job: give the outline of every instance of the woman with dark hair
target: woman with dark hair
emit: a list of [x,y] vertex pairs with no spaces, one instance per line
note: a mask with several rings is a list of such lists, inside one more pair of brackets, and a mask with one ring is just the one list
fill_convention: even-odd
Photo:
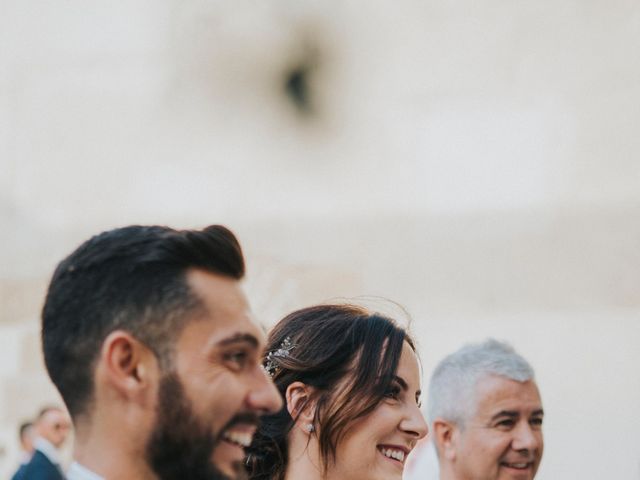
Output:
[[418,440],[427,434],[427,426],[420,410],[420,373],[414,342],[393,320],[354,305],[320,305],[293,312],[278,323],[269,335],[264,367],[272,378],[284,400],[284,407],[277,414],[265,416],[250,448],[247,462],[250,480],[376,480],[401,479],[406,458]]

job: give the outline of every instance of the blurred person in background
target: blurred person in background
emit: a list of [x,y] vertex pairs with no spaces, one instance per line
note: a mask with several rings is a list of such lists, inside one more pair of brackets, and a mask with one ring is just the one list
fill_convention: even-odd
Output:
[[236,237],[227,228],[218,225],[199,230],[176,230],[162,226],[131,226],[104,232],[86,241],[58,265],[51,280],[42,314],[42,338],[46,369],[68,407],[75,426],[74,461],[67,474],[69,480],[125,479],[146,480],[215,480],[243,478],[244,447],[249,445],[261,414],[276,412],[283,403],[261,364],[265,340],[263,331],[254,321],[240,284],[245,270],[243,255]]
[[535,476],[543,454],[543,409],[533,370],[529,363],[507,344],[490,339],[482,343],[466,346],[443,359],[436,367],[430,381],[428,395],[428,416],[440,466],[440,480],[532,480]]
[[248,452],[248,467],[251,480],[401,480],[407,457],[418,441],[427,434],[427,425],[420,410],[420,370],[414,343],[411,337],[391,319],[355,305],[320,305],[293,312],[279,322],[269,334],[268,353],[264,362],[265,368],[272,376],[285,404],[277,414],[265,417]]
[[60,457],[59,450],[67,439],[71,426],[69,417],[66,411],[60,407],[50,406],[42,409],[38,415],[34,423],[35,438],[33,443],[34,447],[33,455],[16,480],[64,480],[63,468]]
[[29,462],[33,454],[34,450],[33,444],[35,435],[33,423],[31,421],[27,421],[20,424],[19,429],[20,455],[20,466],[11,478],[13,480],[17,480],[21,479],[26,466]]

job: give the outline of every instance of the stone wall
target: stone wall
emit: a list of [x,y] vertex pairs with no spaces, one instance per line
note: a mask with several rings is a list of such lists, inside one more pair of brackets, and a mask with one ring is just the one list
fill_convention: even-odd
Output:
[[38,316],[49,276],[60,259],[92,233],[126,223],[165,223],[184,228],[224,222],[237,232],[248,254],[247,288],[256,312],[268,325],[293,308],[336,297],[382,296],[403,304],[411,313],[428,375],[439,358],[466,342],[493,335],[513,342],[536,366],[547,411],[545,458],[538,479],[633,478],[640,477],[640,422],[635,410],[640,401],[640,291],[640,163],[636,160],[640,151],[640,63],[632,47],[640,41],[640,7],[632,0],[513,3],[496,0],[481,2],[324,2],[177,0],[49,4],[32,0],[5,0],[0,20],[0,272],[0,477],[7,475],[16,460],[16,423],[59,398],[44,373],[38,342]]

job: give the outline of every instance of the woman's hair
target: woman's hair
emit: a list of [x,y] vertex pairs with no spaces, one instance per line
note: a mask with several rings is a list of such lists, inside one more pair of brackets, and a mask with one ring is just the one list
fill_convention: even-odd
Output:
[[[313,388],[312,400],[317,404],[313,421],[324,469],[335,460],[337,446],[353,422],[371,413],[390,390],[395,376],[405,340],[415,352],[415,343],[394,320],[354,305],[321,305],[298,310],[285,317],[270,331],[264,363],[283,399],[288,386],[294,382],[299,381]],[[247,466],[250,479],[283,480],[288,464],[288,434],[296,420],[289,413],[286,404],[278,413],[264,417],[248,452]]]

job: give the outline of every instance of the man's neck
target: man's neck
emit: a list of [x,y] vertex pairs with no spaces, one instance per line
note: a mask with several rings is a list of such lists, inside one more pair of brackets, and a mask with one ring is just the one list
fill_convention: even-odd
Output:
[[20,455],[20,462],[21,464],[25,464],[29,462],[32,457],[33,453],[29,451],[23,450],[22,450],[19,455]]
[[156,476],[146,462],[143,448],[135,449],[130,439],[123,434],[113,438],[108,435],[100,435],[99,429],[93,429],[89,435],[83,435],[79,429],[74,446],[74,460],[91,471],[107,480],[129,478],[143,480],[158,480]]
[[453,469],[450,465],[439,460],[440,468],[439,480],[459,480]]

